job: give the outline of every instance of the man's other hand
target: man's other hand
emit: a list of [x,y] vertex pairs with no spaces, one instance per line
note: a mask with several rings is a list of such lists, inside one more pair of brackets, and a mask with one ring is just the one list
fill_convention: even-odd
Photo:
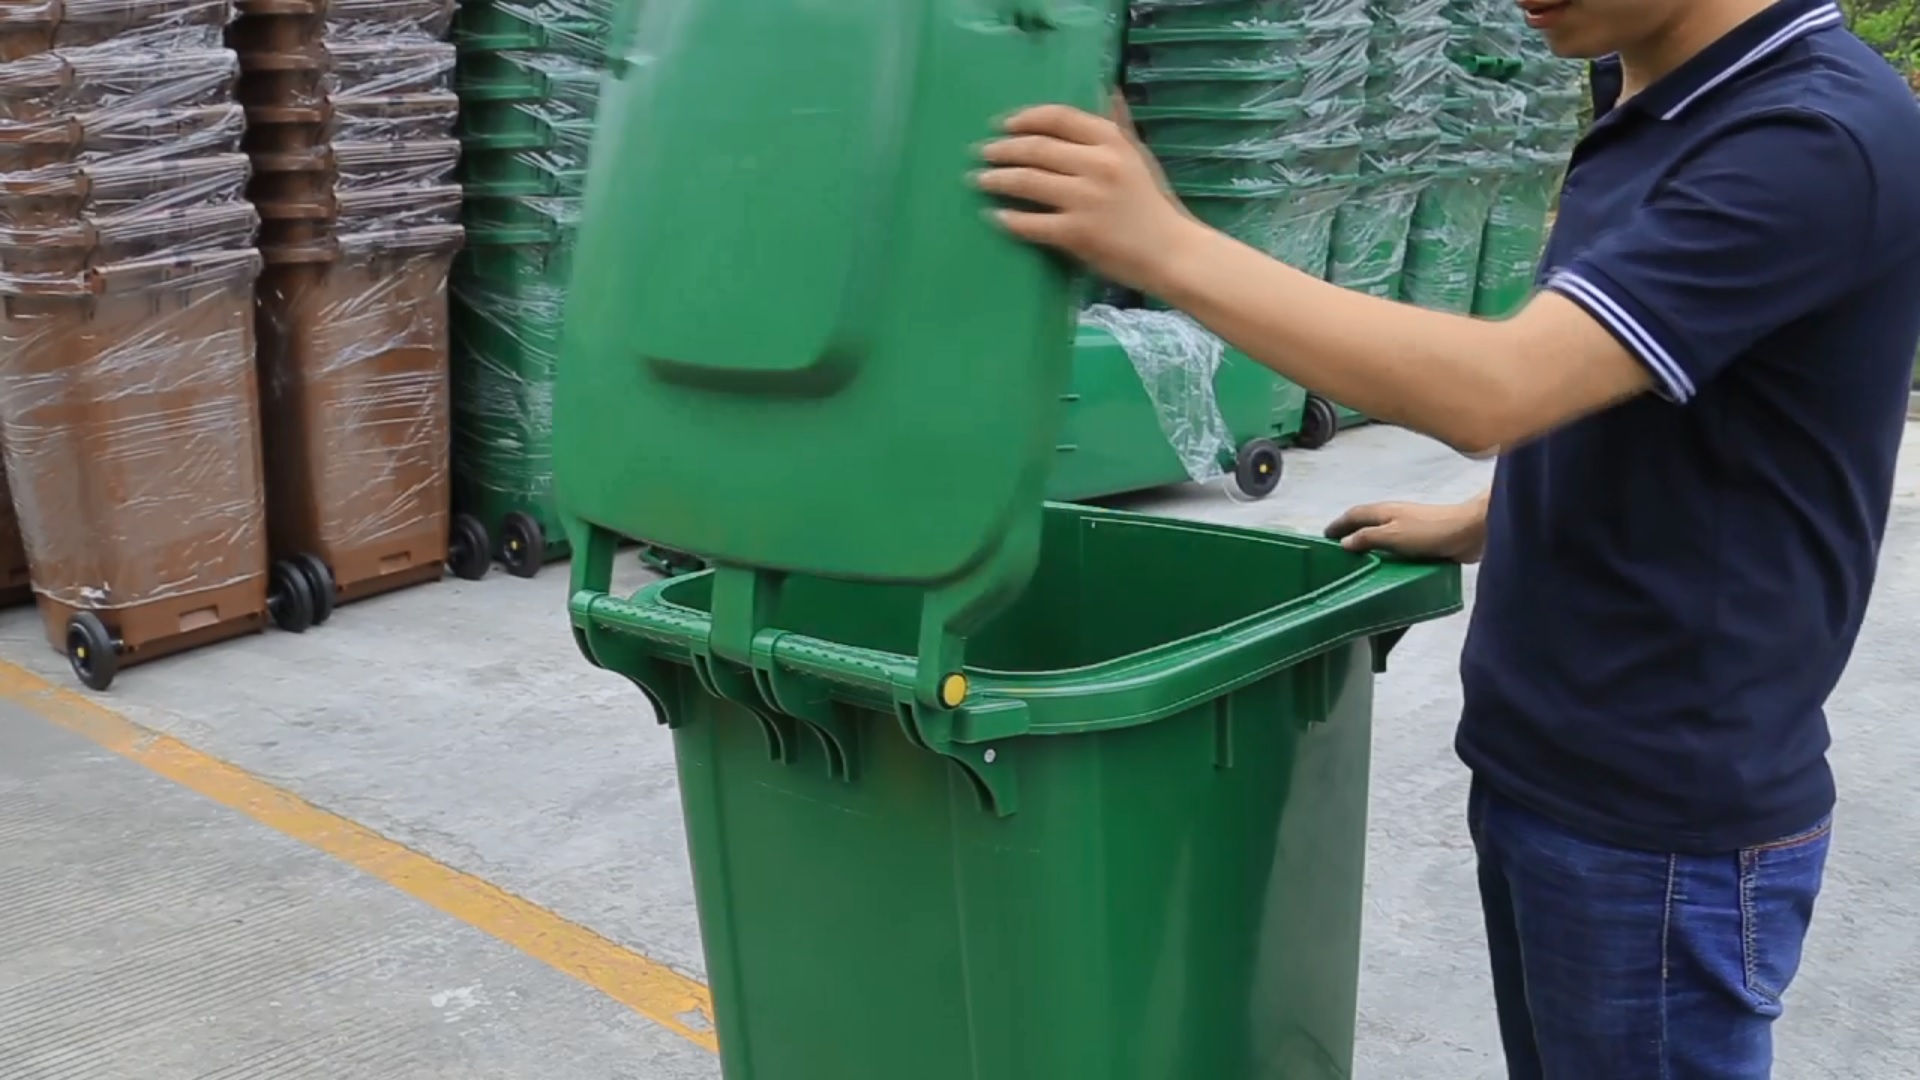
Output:
[[1440,505],[1388,501],[1352,508],[1327,527],[1326,536],[1340,541],[1345,549],[1356,552],[1378,551],[1414,559],[1446,560],[1461,563],[1478,562],[1485,542],[1486,500],[1482,497],[1462,504]]

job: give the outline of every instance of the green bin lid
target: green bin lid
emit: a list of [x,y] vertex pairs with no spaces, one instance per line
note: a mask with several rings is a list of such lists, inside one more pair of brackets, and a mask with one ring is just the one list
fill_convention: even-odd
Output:
[[1075,286],[1066,263],[1006,235],[987,220],[988,203],[965,179],[997,118],[1039,101],[1067,101],[1098,109],[1115,63],[1119,23],[1108,0],[1036,0],[991,33],[921,3],[758,0],[751,4],[635,5],[637,26],[616,28],[589,172],[555,398],[555,482],[575,548],[574,591],[606,592],[614,535],[639,538],[706,558],[715,567],[712,655],[729,671],[751,663],[787,574],[909,586],[925,591],[915,697],[931,708],[952,707],[964,636],[1019,594],[1037,561],[1042,504],[1071,373]]

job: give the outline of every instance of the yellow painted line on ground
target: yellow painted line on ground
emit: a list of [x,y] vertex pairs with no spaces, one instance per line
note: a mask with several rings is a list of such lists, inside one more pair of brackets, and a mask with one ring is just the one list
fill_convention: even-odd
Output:
[[663,1027],[710,1051],[717,1050],[710,993],[703,985],[488,882],[449,867],[164,734],[147,729],[77,693],[59,687],[11,663],[0,661],[0,697],[189,789],[352,866],[590,986]]

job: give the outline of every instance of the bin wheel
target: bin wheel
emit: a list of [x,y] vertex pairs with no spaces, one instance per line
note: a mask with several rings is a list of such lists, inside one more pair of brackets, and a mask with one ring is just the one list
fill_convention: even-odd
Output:
[[91,690],[103,692],[109,689],[117,674],[121,645],[101,619],[94,612],[83,611],[75,614],[68,620],[66,632],[66,651],[72,671],[82,684]]
[[337,585],[330,569],[322,559],[312,553],[304,553],[294,557],[290,562],[301,571],[306,580],[313,603],[313,625],[318,626],[327,622],[334,610],[337,594]]
[[476,581],[484,578],[490,568],[492,560],[492,549],[486,528],[478,519],[468,514],[458,513],[453,516],[448,552],[447,566],[455,576],[463,580]]
[[1283,460],[1280,448],[1273,441],[1266,439],[1254,439],[1243,445],[1236,456],[1235,480],[1242,492],[1253,498],[1263,498],[1272,493],[1280,484],[1283,472]]
[[534,578],[546,562],[546,542],[543,529],[531,516],[523,512],[515,511],[505,516],[502,525],[502,538],[497,558],[513,577]]
[[268,610],[273,623],[278,629],[295,634],[303,633],[315,625],[316,604],[314,591],[304,570],[292,560],[275,561],[270,569],[268,601]]
[[1309,395],[1306,402],[1302,428],[1295,441],[1297,447],[1310,450],[1322,448],[1332,441],[1338,431],[1338,415],[1332,403],[1318,395]]

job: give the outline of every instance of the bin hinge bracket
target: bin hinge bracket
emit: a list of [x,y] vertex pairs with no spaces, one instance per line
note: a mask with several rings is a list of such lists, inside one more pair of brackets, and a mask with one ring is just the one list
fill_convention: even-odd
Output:
[[654,710],[657,721],[672,730],[685,722],[675,689],[682,674],[655,656],[645,643],[626,634],[611,630],[594,620],[590,600],[583,610],[577,609],[574,615],[573,636],[578,649],[588,661],[597,667],[619,674],[639,688]]
[[1027,708],[1021,701],[987,700],[953,709],[930,709],[919,703],[912,687],[902,688],[896,696],[896,715],[907,738],[916,746],[948,758],[967,776],[984,810],[1002,818],[1012,816],[1018,809],[1017,779],[1006,749],[995,741],[1027,731]]
[[826,680],[779,667],[772,658],[779,634],[763,634],[755,644],[755,667],[753,673],[759,696],[774,714],[800,722],[817,740],[826,758],[829,777],[850,783],[859,778],[859,726],[848,710],[833,700]]
[[707,643],[695,641],[691,657],[693,670],[703,690],[711,696],[734,703],[749,711],[763,730],[771,760],[792,764],[799,754],[799,738],[794,719],[769,707],[752,672],[715,657]]
[[1401,627],[1376,634],[1370,640],[1373,674],[1384,674],[1387,670],[1388,656],[1409,631],[1410,627]]

